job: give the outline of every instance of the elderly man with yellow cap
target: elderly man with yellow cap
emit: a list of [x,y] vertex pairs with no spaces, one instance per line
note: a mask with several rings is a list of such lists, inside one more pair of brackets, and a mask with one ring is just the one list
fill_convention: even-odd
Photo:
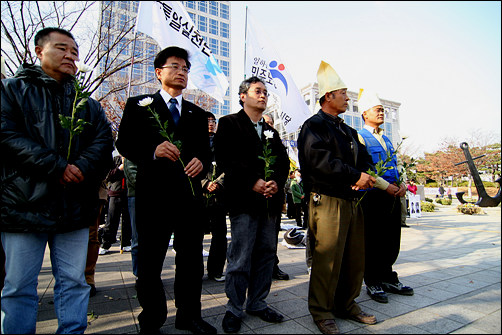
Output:
[[357,202],[363,193],[356,191],[373,187],[375,178],[364,172],[372,167],[371,158],[363,145],[359,142],[357,131],[345,124],[339,115],[346,111],[348,104],[347,87],[329,64],[322,61],[317,74],[320,93],[320,111],[306,120],[298,137],[299,159],[305,187],[305,195],[309,194],[309,228],[315,241],[313,253],[308,302],[310,312],[319,330],[325,334],[338,334],[339,330],[334,317],[348,318],[364,324],[376,324],[376,317],[363,312],[355,301],[361,290],[364,271],[364,224],[362,208]]
[[398,186],[399,176],[397,160],[392,143],[380,127],[384,122],[384,109],[382,103],[377,94],[369,90],[360,90],[358,101],[358,106],[365,124],[359,132],[359,141],[365,145],[368,152],[371,156],[374,164],[386,160],[388,156],[391,160],[386,163],[386,167],[390,167],[382,176],[378,178],[374,188],[369,191],[361,203],[363,208],[365,223],[365,270],[364,279],[368,295],[374,300],[381,303],[388,303],[387,291],[402,295],[414,295],[413,289],[400,283],[396,272],[391,268],[399,255],[401,234],[401,197],[405,195],[406,191],[404,184]]

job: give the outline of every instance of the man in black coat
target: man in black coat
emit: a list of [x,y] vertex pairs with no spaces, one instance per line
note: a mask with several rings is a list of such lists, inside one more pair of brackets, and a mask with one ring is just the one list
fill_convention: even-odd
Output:
[[[268,322],[280,322],[284,317],[268,307],[265,301],[270,289],[277,245],[276,218],[282,208],[284,196],[283,191],[289,168],[289,158],[276,130],[263,121],[262,114],[267,105],[268,93],[264,82],[255,76],[241,82],[239,89],[240,102],[243,108],[240,112],[220,118],[217,132],[215,136],[215,151],[217,164],[222,168],[225,175],[225,203],[229,211],[232,238],[227,255],[228,262],[225,289],[228,298],[227,311],[223,320],[223,328],[225,332],[237,332],[240,328],[244,302],[247,294],[246,314],[256,315]],[[265,160],[269,163],[268,170],[273,172],[268,176]]]
[[[216,333],[216,329],[201,319],[201,296],[203,269],[202,248],[204,218],[201,215],[203,207],[200,178],[205,175],[210,165],[210,151],[205,111],[182,98],[182,90],[186,88],[190,66],[187,50],[176,47],[170,47],[159,52],[154,61],[155,73],[163,88],[152,96],[136,96],[128,99],[120,126],[116,145],[119,153],[137,165],[136,188],[136,225],[138,237],[138,270],[137,291],[139,301],[143,309],[138,318],[142,333],[157,333],[167,318],[166,298],[161,278],[162,267],[169,244],[170,236],[174,232],[174,247],[176,251],[176,270],[174,290],[177,310],[175,327],[197,333]],[[161,125],[165,126],[167,121],[165,132],[161,132]],[[158,117],[158,123],[153,113]]]
[[[54,294],[54,304],[58,318],[58,333],[84,333],[87,326],[87,309],[90,289],[85,280],[84,272],[86,264],[89,235],[89,226],[95,222],[99,204],[98,192],[100,184],[112,162],[113,143],[110,125],[100,104],[94,99],[86,100],[83,109],[75,112],[76,118],[86,121],[82,131],[70,140],[69,131],[60,125],[59,116],[71,117],[76,96],[74,83],[79,55],[78,45],[70,32],[59,28],[44,28],[35,35],[35,52],[41,65],[22,64],[13,78],[3,79],[1,89],[1,119],[0,143],[1,161],[0,201],[2,241],[6,257],[6,276],[1,298],[1,334],[35,333],[38,306],[37,279],[42,266],[46,245],[50,246],[52,268],[55,279]],[[80,96],[76,102],[83,102]]]

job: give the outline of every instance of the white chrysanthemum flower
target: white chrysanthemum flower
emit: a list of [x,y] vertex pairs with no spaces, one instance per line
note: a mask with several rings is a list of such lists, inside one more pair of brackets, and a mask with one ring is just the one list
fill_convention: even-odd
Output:
[[264,131],[264,136],[265,134],[266,139],[272,139],[274,135],[273,131],[269,130],[265,130],[267,131]]
[[214,160],[212,163],[213,166],[216,166],[216,162]]
[[77,67],[79,72],[84,73],[91,71],[92,69],[91,67],[87,65],[82,62],[76,61],[75,64]]
[[146,107],[150,105],[153,101],[153,99],[154,98],[149,97],[145,98],[138,102],[138,105],[142,107]]

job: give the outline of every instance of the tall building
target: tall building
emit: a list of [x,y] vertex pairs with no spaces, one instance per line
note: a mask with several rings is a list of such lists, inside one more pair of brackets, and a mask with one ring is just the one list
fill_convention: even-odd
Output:
[[[134,28],[130,30],[119,44],[109,48],[111,57],[103,58],[100,63],[101,72],[113,58],[117,65],[121,60],[129,59],[134,51],[134,59],[146,59],[140,64],[134,64],[132,68],[128,65],[103,82],[96,94],[102,97],[119,85],[123,88],[117,93],[120,97],[118,101],[125,101],[127,96],[129,77],[131,81],[130,95],[151,94],[160,89],[160,84],[155,76],[153,61],[160,48],[153,39],[141,33],[134,35]],[[187,11],[199,32],[209,46],[214,56],[229,82],[231,82],[230,39],[230,1],[182,1]],[[102,1],[100,4],[101,8],[100,25],[104,27],[103,32],[111,34],[119,34],[134,26],[140,1]],[[205,99],[210,101],[211,111],[218,117],[229,114],[231,110],[231,88],[229,87],[224,98],[224,103],[222,104],[211,98]],[[192,101],[197,100],[201,93],[196,90],[186,90],[184,97]],[[104,43],[102,52],[107,48]]]
[[[401,103],[385,99],[379,98],[382,102],[385,112],[385,123],[380,127],[384,130],[384,134],[391,140],[395,148],[401,142],[399,108]],[[299,130],[293,133],[286,133],[279,117],[280,113],[280,107],[271,94],[266,114],[271,114],[274,120],[276,129],[278,130],[284,145],[286,145],[291,156],[295,157],[297,153],[297,139],[299,134]],[[339,116],[344,119],[345,123],[357,130],[361,130],[364,125],[361,114],[358,110],[357,99],[359,94],[348,90],[348,95],[350,99],[347,111]],[[312,114],[318,113],[319,90],[317,82],[306,86],[301,89],[301,93]]]

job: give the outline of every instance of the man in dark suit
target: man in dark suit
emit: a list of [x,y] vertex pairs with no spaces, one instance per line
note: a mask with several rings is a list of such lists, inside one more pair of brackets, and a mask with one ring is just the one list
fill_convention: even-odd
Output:
[[[284,195],[283,191],[289,168],[288,156],[276,130],[263,121],[262,114],[267,105],[268,93],[264,82],[255,76],[241,82],[239,89],[240,103],[244,108],[239,112],[220,118],[217,132],[215,136],[215,152],[217,164],[222,168],[225,175],[225,203],[229,211],[232,238],[227,255],[228,262],[226,275],[225,290],[228,298],[227,309],[222,325],[225,333],[239,332],[247,290],[246,313],[257,316],[268,322],[282,322],[283,316],[270,308],[265,301],[270,289],[277,245],[276,218],[282,207]],[[259,157],[269,160],[271,173],[267,175],[265,161]]]
[[[216,329],[201,319],[201,296],[203,269],[202,249],[203,231],[201,184],[200,179],[207,171],[210,165],[210,150],[207,132],[207,118],[204,110],[182,98],[182,90],[186,88],[190,64],[187,51],[177,47],[169,47],[159,52],[154,61],[155,73],[163,88],[152,96],[136,96],[128,99],[119,129],[117,148],[120,153],[137,165],[136,188],[136,219],[138,239],[138,268],[137,291],[139,301],[143,309],[138,318],[142,333],[158,333],[167,318],[166,298],[161,277],[162,268],[171,235],[174,231],[174,247],[176,251],[176,271],[174,289],[177,310],[175,327],[196,333],[209,334],[216,334]],[[167,132],[160,134],[161,127],[152,114],[157,113],[161,125],[167,121]],[[178,141],[182,142],[179,148],[175,145]],[[170,135],[169,140],[163,135]]]

